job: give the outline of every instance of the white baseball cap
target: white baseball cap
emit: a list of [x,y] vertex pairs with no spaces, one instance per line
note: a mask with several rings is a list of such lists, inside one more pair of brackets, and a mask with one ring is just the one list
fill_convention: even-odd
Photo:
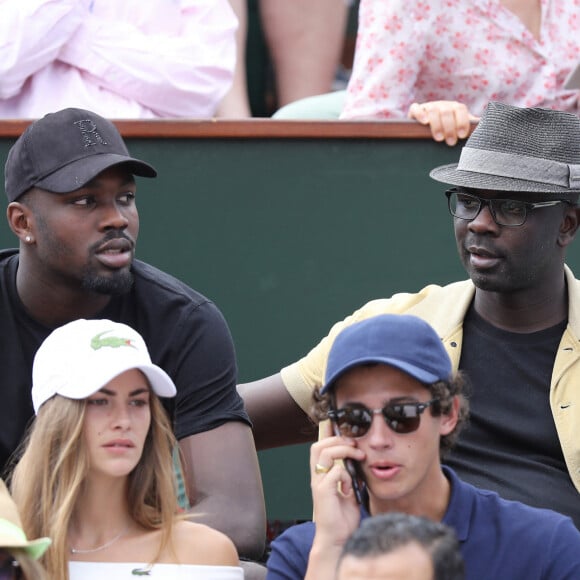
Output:
[[135,369],[141,370],[147,378],[153,391],[160,397],[173,397],[176,393],[176,387],[166,372],[152,362],[144,341],[140,334],[127,325],[107,320],[94,320],[78,319],[54,330],[43,342],[35,355],[32,374],[33,381],[32,392],[33,405],[36,414],[43,403],[57,394],[70,399],[85,399],[98,391],[117,376],[128,370]]

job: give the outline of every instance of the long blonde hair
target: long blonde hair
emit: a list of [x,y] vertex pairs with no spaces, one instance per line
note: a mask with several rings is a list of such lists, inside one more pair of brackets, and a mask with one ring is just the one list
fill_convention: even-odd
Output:
[[[23,453],[14,470],[11,480],[11,491],[22,518],[23,528],[28,537],[50,536],[52,544],[43,557],[42,562],[52,580],[69,580],[68,565],[68,531],[73,513],[88,473],[89,465],[83,434],[86,400],[72,400],[57,395],[42,405],[22,445]],[[151,391],[151,423],[140,461],[128,477],[127,501],[130,515],[134,521],[149,530],[162,529],[160,548],[152,562],[158,558],[165,547],[171,544],[171,533],[178,507],[172,453],[177,445],[166,413],[157,396]]]

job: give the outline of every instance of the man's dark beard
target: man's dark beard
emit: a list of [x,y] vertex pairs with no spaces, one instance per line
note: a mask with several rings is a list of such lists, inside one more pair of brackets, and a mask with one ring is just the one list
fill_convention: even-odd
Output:
[[130,291],[133,284],[133,276],[130,270],[118,271],[109,277],[99,276],[87,269],[83,275],[82,280],[82,285],[83,289],[100,294],[111,295],[123,295]]
[[[111,271],[110,276],[100,276],[87,264],[83,273],[81,284],[83,289],[93,292],[106,295],[123,295],[130,291],[133,284],[133,276],[130,270],[123,270]],[[102,244],[108,241],[118,238],[123,238],[132,242],[134,247],[134,242],[124,231],[118,230],[109,230],[104,238],[91,246],[90,251],[91,257],[95,253]]]

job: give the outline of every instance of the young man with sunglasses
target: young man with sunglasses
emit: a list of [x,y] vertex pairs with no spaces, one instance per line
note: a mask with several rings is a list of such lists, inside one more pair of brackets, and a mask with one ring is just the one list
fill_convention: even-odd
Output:
[[[325,436],[311,447],[310,465],[315,521],[291,527],[274,541],[268,564],[267,580],[333,580],[343,546],[363,518],[383,513],[401,512],[442,522],[455,530],[460,543],[467,579],[499,578],[513,580],[551,580],[580,578],[580,533],[569,518],[552,511],[533,508],[518,502],[506,501],[493,492],[481,490],[461,480],[451,468],[441,466],[440,455],[451,447],[467,416],[461,373],[453,373],[451,361],[438,335],[429,324],[416,316],[387,314],[370,318],[347,327],[336,338],[329,352],[324,385],[314,393],[315,416],[325,421]],[[356,484],[362,487],[362,503],[358,504],[354,490]],[[345,466],[348,461],[355,466],[354,482]],[[410,560],[408,569],[416,565]]]
[[411,313],[424,319],[434,327],[451,358],[454,369],[464,370],[473,386],[470,423],[446,461],[466,482],[499,492],[504,497],[568,514],[580,528],[580,440],[576,426],[580,424],[580,283],[565,265],[566,251],[576,236],[580,217],[577,202],[580,191],[580,118],[569,113],[539,108],[524,109],[492,101],[462,151],[459,163],[436,168],[430,173],[433,178],[454,187],[447,193],[460,258],[470,279],[440,287],[431,284],[415,294],[397,294],[389,298],[372,301],[336,325],[304,358],[270,377],[239,387],[251,418],[258,449],[303,441],[307,426],[311,391],[322,384],[328,351],[336,335],[346,326],[374,315],[388,313]]

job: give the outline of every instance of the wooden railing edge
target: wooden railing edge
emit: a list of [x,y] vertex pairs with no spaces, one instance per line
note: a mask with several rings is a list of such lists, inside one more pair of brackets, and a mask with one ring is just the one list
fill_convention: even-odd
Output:
[[[252,139],[399,139],[430,139],[431,135],[428,128],[413,121],[402,120],[370,121],[285,120],[253,118],[240,120],[211,119],[207,120],[180,119],[130,120],[123,119],[113,120],[125,138],[179,138],[212,139],[229,138]],[[32,121],[24,119],[2,119],[0,123],[0,138],[17,138]]]

